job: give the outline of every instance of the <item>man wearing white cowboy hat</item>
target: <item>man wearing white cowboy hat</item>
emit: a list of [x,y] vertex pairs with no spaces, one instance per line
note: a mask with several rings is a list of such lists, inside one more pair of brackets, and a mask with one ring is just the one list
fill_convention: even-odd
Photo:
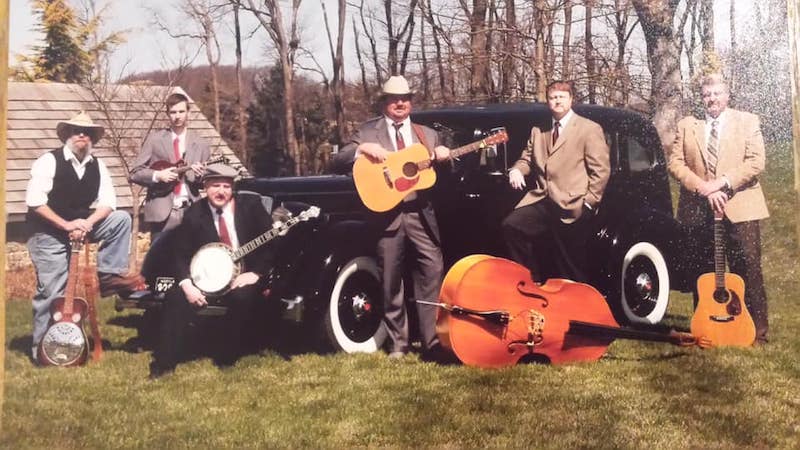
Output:
[[[438,227],[433,207],[424,190],[409,195],[397,206],[391,210],[374,216],[373,224],[380,233],[377,246],[378,263],[381,269],[384,301],[385,322],[390,340],[389,354],[390,358],[400,358],[409,351],[410,341],[402,282],[405,255],[415,255],[412,272],[414,289],[414,300],[436,302],[441,284],[443,263]],[[420,143],[427,147],[432,160],[441,161],[449,159],[449,148],[439,145],[439,136],[433,129],[412,123],[410,119],[413,93],[406,79],[401,76],[392,76],[384,83],[381,94],[383,115],[362,124],[339,153],[333,157],[332,169],[339,173],[346,173],[352,170],[353,161],[362,155],[374,162],[383,162],[390,152],[402,150],[407,144]],[[426,357],[438,358],[439,347],[435,329],[436,310],[434,306],[416,303],[421,337]]]
[[[190,264],[193,257],[202,246],[214,242],[221,242],[235,249],[257,237],[272,227],[272,219],[257,196],[241,195],[233,192],[234,181],[238,174],[237,170],[223,164],[211,164],[206,169],[202,179],[206,197],[194,203],[186,210],[181,223],[171,235],[174,239],[175,278],[179,282],[166,293],[157,348],[153,354],[150,376],[156,378],[172,372],[184,355],[184,348],[191,330],[190,324],[197,312],[215,299],[209,298],[195,285],[190,277]],[[231,290],[224,295],[224,304],[228,307],[224,323],[226,330],[220,340],[224,345],[223,353],[216,361],[222,365],[232,364],[239,357],[253,350],[259,343],[256,336],[247,336],[251,332],[256,332],[255,327],[244,327],[250,318],[263,316],[253,313],[254,308],[275,306],[257,302],[268,283],[267,276],[273,261],[271,246],[263,246],[243,258],[244,269],[231,282]]]
[[51,303],[57,297],[63,295],[68,275],[69,241],[87,239],[92,242],[103,241],[98,250],[97,264],[101,293],[103,297],[139,288],[143,283],[140,276],[127,275],[131,230],[131,219],[128,213],[116,210],[116,197],[110,174],[104,163],[91,155],[92,146],[103,137],[104,128],[95,124],[85,112],[81,112],[69,120],[57,123],[57,134],[64,145],[41,156],[33,163],[26,192],[27,218],[32,234],[28,241],[28,249],[37,274],[37,290],[33,299],[33,355],[47,328]]

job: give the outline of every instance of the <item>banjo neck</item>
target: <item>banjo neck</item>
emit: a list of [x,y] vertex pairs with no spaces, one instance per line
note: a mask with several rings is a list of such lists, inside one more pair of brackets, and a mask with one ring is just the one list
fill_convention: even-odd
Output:
[[230,253],[234,263],[240,260],[248,254],[275,238],[293,226],[306,219],[303,215],[299,215],[288,220],[279,227],[268,230]]

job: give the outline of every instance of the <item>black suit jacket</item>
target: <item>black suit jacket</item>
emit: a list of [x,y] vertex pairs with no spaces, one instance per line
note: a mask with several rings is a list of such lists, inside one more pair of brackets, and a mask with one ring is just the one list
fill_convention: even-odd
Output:
[[[214,222],[214,217],[211,211],[207,200],[204,199],[191,205],[186,211],[179,227],[170,234],[175,240],[176,280],[189,279],[191,258],[205,244],[220,241]],[[234,197],[234,223],[239,243],[243,245],[272,228],[272,220],[270,215],[266,210],[258,197],[250,195],[241,195],[237,193]],[[271,243],[267,243],[244,257],[244,272],[250,271],[264,276],[272,266],[274,252],[270,249]]]

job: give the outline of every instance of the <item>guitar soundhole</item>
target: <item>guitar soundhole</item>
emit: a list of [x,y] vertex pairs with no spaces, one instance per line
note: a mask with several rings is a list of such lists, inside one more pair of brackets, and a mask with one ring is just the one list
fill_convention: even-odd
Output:
[[713,297],[716,302],[720,303],[724,303],[728,301],[730,297],[730,296],[729,292],[725,289],[716,289],[714,292]]
[[418,169],[415,163],[411,162],[408,162],[403,165],[403,175],[408,178],[411,178],[417,175],[418,171]]

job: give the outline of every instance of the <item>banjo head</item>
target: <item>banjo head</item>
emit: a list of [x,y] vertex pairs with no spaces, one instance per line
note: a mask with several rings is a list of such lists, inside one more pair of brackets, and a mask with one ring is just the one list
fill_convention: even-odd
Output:
[[222,294],[227,291],[228,287],[233,280],[239,273],[240,269],[239,264],[234,261],[231,255],[232,251],[229,247],[221,243],[210,243],[201,247],[193,257],[190,264],[190,276],[194,285],[206,295]]

